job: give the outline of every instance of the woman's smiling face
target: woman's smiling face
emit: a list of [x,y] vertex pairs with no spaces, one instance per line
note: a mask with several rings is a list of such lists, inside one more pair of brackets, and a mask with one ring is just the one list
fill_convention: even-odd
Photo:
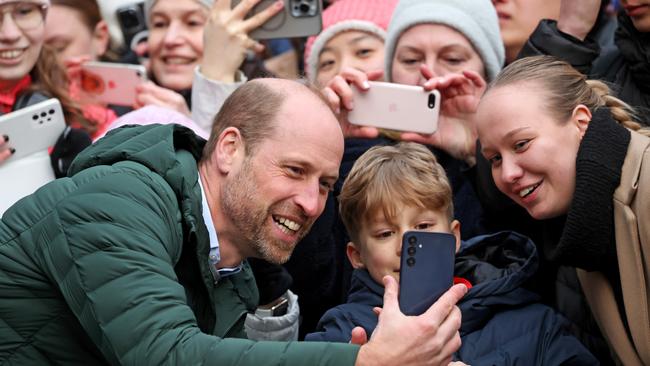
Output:
[[194,0],[158,0],[152,8],[149,23],[148,51],[149,51],[151,70],[158,84],[166,88],[179,91],[191,88],[194,70],[200,63],[203,55],[203,33],[204,25],[207,20],[208,9],[199,2]]
[[491,164],[492,174],[497,187],[517,203],[522,206],[536,219],[545,219],[559,216],[567,213],[574,193],[576,172],[576,157],[586,126],[576,123],[573,116],[569,121],[558,121],[548,113],[540,86],[533,82],[522,82],[491,89],[482,99],[477,114],[477,127],[483,155]]
[[0,14],[2,21],[0,28],[0,81],[5,87],[9,87],[19,81],[32,70],[37,61],[41,51],[44,40],[44,11],[41,5],[26,1],[20,1],[0,5]]

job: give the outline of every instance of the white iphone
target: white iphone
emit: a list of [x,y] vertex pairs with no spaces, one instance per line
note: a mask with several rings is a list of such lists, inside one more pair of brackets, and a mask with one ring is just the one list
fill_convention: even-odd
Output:
[[420,86],[415,86],[381,82],[369,82],[370,88],[365,91],[360,90],[353,85],[352,88],[354,96],[354,108],[349,112],[348,117],[349,122],[356,125],[368,126],[391,130],[413,132],[425,134],[432,134],[437,130],[440,107],[440,94],[437,90],[426,91]]
[[147,80],[145,67],[141,65],[126,64],[102,62],[87,62],[82,65],[81,82],[82,98],[95,102],[123,106],[130,106],[134,105],[136,98],[136,86],[141,83]]

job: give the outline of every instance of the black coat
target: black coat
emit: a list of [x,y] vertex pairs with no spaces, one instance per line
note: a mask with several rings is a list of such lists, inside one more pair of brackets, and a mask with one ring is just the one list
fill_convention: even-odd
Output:
[[628,15],[620,14],[618,20],[618,26],[615,37],[615,42],[617,47],[608,49],[601,53],[601,47],[593,38],[589,37],[582,41],[558,30],[556,21],[550,20],[542,20],[520,53],[519,57],[539,55],[553,55],[568,62],[581,72],[592,79],[599,79],[609,82],[618,97],[638,110],[641,123],[650,124],[650,33],[642,33],[635,29]]

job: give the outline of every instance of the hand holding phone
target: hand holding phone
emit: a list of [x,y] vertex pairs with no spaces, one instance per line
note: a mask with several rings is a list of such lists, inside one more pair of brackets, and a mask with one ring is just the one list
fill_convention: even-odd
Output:
[[353,86],[354,107],[348,114],[348,120],[355,125],[369,126],[392,130],[431,134],[437,130],[440,107],[440,94],[437,90],[425,91],[422,87],[382,82],[367,82],[371,85],[368,90],[362,91]]
[[[251,37],[258,40],[280,38],[288,38],[305,37],[317,34],[322,30],[322,5],[321,0],[284,0],[285,5],[283,10],[250,32]],[[255,5],[250,13],[250,17],[254,16],[265,9],[273,5],[277,0],[262,0],[259,4]],[[234,8],[242,0],[234,0],[232,4]]]
[[454,235],[447,233],[410,231],[403,234],[400,275],[399,303],[401,311],[407,315],[419,315],[425,312],[444,293],[452,286],[455,260],[456,239]]
[[64,116],[60,102],[56,99],[52,98],[26,107],[10,113],[0,116],[0,135],[8,136],[9,140],[5,145],[9,149],[13,149],[14,153],[5,161],[12,162],[38,152],[45,152],[54,145],[66,126]]
[[80,87],[82,94],[82,98],[91,102],[97,103],[127,106],[131,106],[135,104],[136,100],[136,87],[143,82],[147,80],[145,67],[140,65],[100,62],[94,62],[86,62],[81,65],[80,80]]

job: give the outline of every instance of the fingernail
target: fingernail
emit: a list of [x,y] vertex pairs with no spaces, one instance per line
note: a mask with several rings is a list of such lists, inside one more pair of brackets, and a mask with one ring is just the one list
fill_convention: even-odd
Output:
[[10,148],[9,150],[12,155],[16,152],[15,148]]
[[362,85],[364,89],[369,89],[370,87],[370,85],[368,81],[364,81]]
[[276,2],[275,5],[276,8],[280,9],[284,7],[284,1],[280,0]]
[[335,112],[338,116],[340,113],[340,109],[338,106],[335,110]]
[[350,110],[354,109],[354,102],[350,101],[348,104],[348,109]]
[[3,137],[6,143],[7,142],[9,141],[9,136],[7,135],[3,135]]

